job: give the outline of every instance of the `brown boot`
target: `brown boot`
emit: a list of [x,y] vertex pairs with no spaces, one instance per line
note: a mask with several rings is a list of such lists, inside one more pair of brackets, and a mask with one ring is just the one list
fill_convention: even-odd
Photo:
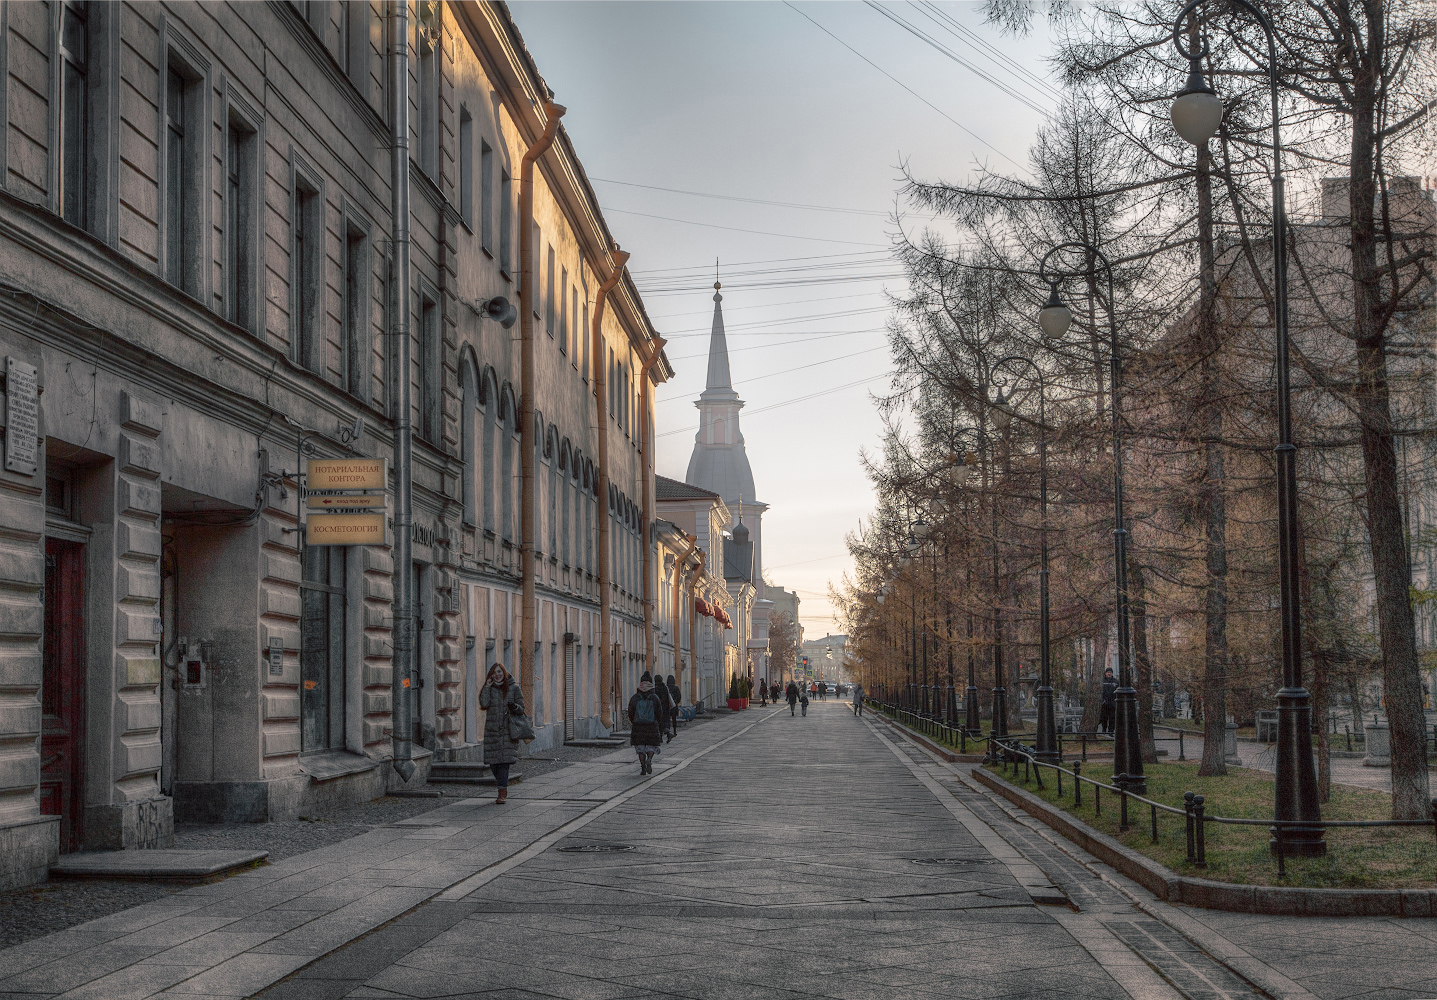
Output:
[[506,803],[507,799],[507,788],[499,788],[495,804],[501,805]]

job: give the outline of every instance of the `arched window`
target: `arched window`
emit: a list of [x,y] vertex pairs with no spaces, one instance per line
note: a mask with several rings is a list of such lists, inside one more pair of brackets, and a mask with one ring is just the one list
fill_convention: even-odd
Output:
[[565,439],[560,446],[560,477],[559,486],[561,493],[560,541],[559,554],[562,563],[566,567],[570,565],[571,501],[572,489],[571,465],[572,455],[569,441]]
[[501,486],[501,530],[504,539],[512,541],[514,537],[513,525],[515,465],[516,454],[515,441],[518,429],[515,423],[515,410],[512,388],[506,383],[503,397],[504,411],[502,415],[500,430],[503,474]]
[[483,402],[478,370],[472,352],[466,350],[461,362],[462,395],[461,418],[461,456],[464,463],[461,486],[464,523],[471,526],[479,524],[478,514],[481,501],[479,493],[480,443],[481,439],[480,428],[484,426],[484,415],[481,409]]
[[495,483],[496,449],[502,430],[498,388],[493,370],[486,369],[483,381],[483,394],[487,419],[482,422],[483,433],[482,452],[482,477],[481,502],[484,528],[491,532],[496,530],[495,517],[496,498]]
[[548,539],[547,554],[552,557],[558,553],[558,491],[562,483],[562,472],[559,461],[559,450],[556,444],[557,435],[551,425],[545,438],[544,456],[549,470],[548,480],[547,513],[547,535]]

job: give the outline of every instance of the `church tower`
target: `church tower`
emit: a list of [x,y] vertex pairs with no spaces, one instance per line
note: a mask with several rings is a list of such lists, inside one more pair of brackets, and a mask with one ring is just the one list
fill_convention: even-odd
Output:
[[753,550],[752,579],[762,596],[762,541],[761,518],[768,505],[757,501],[753,477],[740,428],[739,413],[744,404],[732,384],[722,309],[721,283],[715,281],[714,310],[705,389],[695,404],[700,414],[700,423],[685,479],[686,483],[717,493],[752,536]]

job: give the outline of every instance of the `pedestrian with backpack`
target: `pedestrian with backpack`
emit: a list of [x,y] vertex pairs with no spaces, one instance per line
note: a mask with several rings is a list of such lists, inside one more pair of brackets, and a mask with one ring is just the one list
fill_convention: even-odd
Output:
[[[478,706],[486,712],[484,725],[483,756],[484,762],[489,765],[498,789],[496,804],[506,804],[510,767],[519,760],[518,743],[514,738],[516,728],[521,728],[525,713],[521,687],[499,662],[492,665],[478,696]],[[521,723],[520,727],[511,726],[511,722]]]
[[795,682],[791,680],[785,690],[785,697],[790,709],[791,716],[795,716],[795,707],[799,699],[799,689]]
[[662,706],[650,673],[645,670],[640,679],[637,690],[630,700],[627,713],[631,726],[631,742],[641,766],[641,775],[653,774],[652,763],[653,757],[661,752],[662,732],[660,725]]

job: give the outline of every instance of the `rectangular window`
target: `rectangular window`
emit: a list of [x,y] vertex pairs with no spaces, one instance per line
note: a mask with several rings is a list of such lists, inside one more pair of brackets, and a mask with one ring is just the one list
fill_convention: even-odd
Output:
[[436,41],[431,41],[422,26],[419,35],[419,90],[418,97],[420,154],[419,163],[422,170],[433,180],[438,181],[439,151],[439,46]]
[[512,180],[507,170],[501,170],[499,205],[500,212],[499,231],[499,264],[501,273],[507,277],[511,276],[512,244],[512,215],[513,211],[512,200]]
[[570,312],[573,329],[573,337],[571,355],[571,363],[576,370],[579,365],[580,352],[579,341],[584,337],[585,331],[579,324],[578,287],[576,284],[571,292],[571,307]]
[[439,391],[439,326],[440,314],[437,302],[427,295],[422,299],[420,330],[421,337],[419,360],[421,366],[420,377],[421,434],[424,439],[432,443],[438,443],[440,426]]
[[493,245],[491,236],[493,208],[493,165],[494,155],[491,147],[481,139],[480,144],[480,164],[479,197],[480,204],[479,235],[482,249],[491,253]]
[[532,312],[535,319],[541,318],[542,302],[540,296],[542,277],[542,240],[541,227],[535,222],[532,226],[532,259],[528,262],[531,266],[532,289],[524,286],[522,272],[520,276],[520,294],[527,297],[532,304]]
[[185,109],[185,80],[176,68],[168,67],[166,75],[166,170],[165,213],[166,235],[166,277],[174,285],[184,286],[186,256],[184,251],[187,215],[185,173],[186,149],[187,145]]
[[232,116],[228,126],[226,165],[226,279],[225,298],[228,320],[251,332],[256,332],[256,314],[254,299],[256,272],[256,226],[257,204],[255,196],[255,183],[257,134]]
[[323,241],[324,235],[321,198],[317,189],[296,173],[292,205],[292,254],[290,274],[292,284],[291,303],[294,312],[291,327],[293,335],[293,361],[313,371],[320,372],[324,366],[320,290],[323,274]]
[[[548,247],[545,293],[545,321],[546,331],[550,337],[554,337],[556,330],[556,315],[563,302],[562,298],[556,299],[556,259],[554,247]],[[563,343],[561,335],[560,345],[562,351]]]
[[343,747],[345,743],[345,720],[346,580],[346,549],[342,547],[316,547],[305,550],[301,599],[301,715],[302,751],[311,751]]
[[343,344],[345,389],[356,396],[366,400],[369,389],[371,347],[371,308],[368,233],[351,223],[347,228],[344,262],[344,281]]
[[89,199],[86,138],[88,131],[88,3],[70,1],[61,6],[60,57],[60,153],[59,202],[62,218],[78,227],[87,227]]
[[472,231],[474,223],[473,203],[474,197],[474,171],[472,141],[472,119],[467,108],[461,108],[459,134],[459,187],[460,215],[464,224]]

